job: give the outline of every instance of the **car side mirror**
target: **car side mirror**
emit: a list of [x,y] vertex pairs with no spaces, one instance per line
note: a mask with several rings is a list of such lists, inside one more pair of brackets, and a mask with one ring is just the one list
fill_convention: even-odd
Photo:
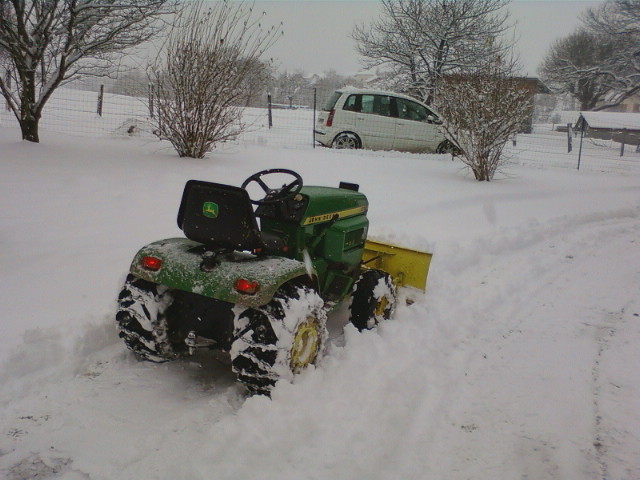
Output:
[[442,123],[442,122],[439,118],[434,115],[429,115],[426,120],[428,121],[426,122],[432,124],[441,125]]

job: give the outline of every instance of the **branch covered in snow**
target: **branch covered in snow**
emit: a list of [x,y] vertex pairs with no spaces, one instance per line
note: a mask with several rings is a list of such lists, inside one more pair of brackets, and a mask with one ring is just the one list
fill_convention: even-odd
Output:
[[555,43],[551,48],[540,68],[541,75],[560,91],[572,93],[581,101],[583,110],[598,110],[619,105],[626,99],[640,92],[640,0],[609,0],[598,8],[589,10],[583,18],[583,24],[578,31]]
[[571,93],[581,102],[580,110],[592,110],[605,96],[610,89],[602,77],[594,74],[599,68],[612,54],[611,45],[601,41],[601,36],[584,29],[573,33],[566,37],[558,40],[553,43],[539,70],[542,79],[546,85],[558,93]]
[[601,109],[617,105],[640,91],[640,0],[609,0],[601,8],[589,11],[584,20],[586,24],[592,31],[601,33],[603,40],[611,46],[612,54],[595,74],[601,77],[610,88],[610,94],[603,105],[597,109]]
[[433,100],[437,83],[442,76],[476,69],[486,62],[486,58],[493,58],[504,53],[507,46],[501,39],[508,30],[508,15],[503,9],[509,0],[382,0],[382,17],[370,26],[357,26],[351,34],[357,45],[357,50],[365,59],[365,65],[370,68],[382,65],[390,67],[393,72],[392,78],[403,83],[403,90],[423,99],[429,104]]

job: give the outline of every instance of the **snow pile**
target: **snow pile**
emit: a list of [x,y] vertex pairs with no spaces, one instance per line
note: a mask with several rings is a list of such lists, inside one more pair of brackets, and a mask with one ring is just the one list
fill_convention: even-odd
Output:
[[[221,149],[204,161],[180,159],[163,144],[137,138],[90,140],[43,133],[40,146],[17,142],[18,130],[0,128],[0,270],[1,274],[0,399],[0,477],[13,480],[33,478],[64,479],[385,479],[606,478],[619,480],[640,478],[640,369],[640,177],[559,170],[533,170],[514,166],[490,184],[478,183],[455,162],[434,156],[254,147]],[[288,382],[279,382],[271,398],[246,396],[225,357],[200,351],[190,359],[158,365],[136,361],[117,336],[114,319],[117,296],[134,252],[143,244],[181,235],[174,221],[185,181],[192,178],[238,185],[252,173],[272,166],[299,171],[307,184],[337,185],[340,180],[358,183],[370,202],[371,236],[434,253],[426,292],[410,305],[398,301],[395,318],[366,333],[342,325],[344,310],[329,317],[330,345],[322,362]]]

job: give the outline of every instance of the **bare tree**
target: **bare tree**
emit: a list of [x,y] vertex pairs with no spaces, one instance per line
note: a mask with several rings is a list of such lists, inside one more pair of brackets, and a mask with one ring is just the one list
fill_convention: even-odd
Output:
[[267,96],[275,80],[275,68],[271,60],[263,60],[259,58],[255,58],[249,67],[243,82],[244,88],[247,93],[244,106],[249,107],[259,106],[264,107]]
[[584,22],[591,31],[600,35],[601,41],[609,46],[611,54],[598,68],[592,70],[593,75],[601,79],[605,85],[610,86],[610,91],[605,103],[596,109],[601,109],[616,106],[640,91],[640,0],[609,0],[599,8],[589,10],[584,18]]
[[214,2],[210,8],[205,8],[206,2],[198,1],[178,19],[162,52],[157,63],[151,71],[151,81],[155,91],[154,104],[156,112],[156,131],[159,137],[170,142],[181,157],[201,158],[217,144],[234,138],[245,130],[246,126],[242,121],[242,112],[254,93],[254,79],[262,65],[258,60],[264,53],[281,35],[281,31],[274,27],[264,29],[262,23],[264,14],[254,15],[253,6],[244,2],[232,2],[226,1]]
[[175,11],[177,0],[120,0],[116,1],[72,0],[0,0],[0,48],[8,53],[8,63],[5,67],[13,77],[13,88],[0,75],[0,90],[20,124],[23,139],[35,142],[39,141],[38,125],[45,105],[53,93],[60,85],[84,75],[105,75],[117,64],[116,57],[128,49],[144,43],[156,34],[163,25],[157,21],[159,16]]
[[140,68],[129,68],[129,69],[119,72],[110,89],[111,93],[143,98],[148,95],[148,79],[145,70]]
[[293,107],[293,101],[302,91],[311,89],[311,85],[302,70],[291,73],[285,71],[281,73],[278,76],[276,80],[276,101],[287,104],[290,108]]
[[597,103],[603,100],[610,88],[601,75],[594,75],[593,72],[598,70],[612,55],[612,46],[607,42],[603,42],[601,35],[582,29],[554,42],[550,48],[539,69],[540,76],[547,86],[557,93],[569,93],[575,96],[581,104],[581,110],[591,110],[596,107]]
[[496,172],[506,161],[503,151],[506,144],[529,119],[531,112],[530,94],[514,75],[518,67],[513,60],[506,62],[499,57],[493,62],[478,68],[475,72],[446,77],[444,81],[445,85],[438,99],[438,108],[444,121],[443,126],[447,134],[460,148],[459,158],[472,170],[477,181],[491,181]]
[[553,45],[540,68],[541,75],[560,91],[574,94],[581,102],[583,110],[597,110],[617,106],[626,99],[640,91],[640,0],[609,0],[597,8],[588,10],[582,19],[582,24],[576,32],[557,42]]
[[357,50],[365,59],[365,66],[369,68],[385,65],[393,69],[395,80],[401,79],[405,82],[403,90],[423,99],[428,105],[432,102],[437,83],[443,76],[476,69],[490,58],[503,54],[507,47],[500,39],[510,27],[507,23],[508,15],[503,8],[508,4],[508,0],[382,0],[382,17],[370,26],[360,25],[353,30],[352,37],[357,43]]

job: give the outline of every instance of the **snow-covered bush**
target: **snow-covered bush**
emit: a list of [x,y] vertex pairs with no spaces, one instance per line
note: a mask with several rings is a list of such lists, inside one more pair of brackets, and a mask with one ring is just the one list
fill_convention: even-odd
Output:
[[267,67],[259,58],[279,37],[281,32],[275,28],[263,29],[261,21],[244,2],[213,2],[212,8],[205,8],[206,3],[199,1],[179,19],[150,74],[153,91],[153,107],[156,124],[155,131],[159,137],[170,142],[181,157],[201,158],[218,143],[233,139],[246,129],[240,116],[255,90],[256,76],[261,76]]
[[460,148],[460,158],[473,172],[477,181],[490,181],[504,161],[503,150],[507,142],[530,120],[531,110],[531,95],[512,74],[514,67],[512,63],[505,65],[500,60],[480,68],[471,74],[443,77],[442,90],[438,96],[438,108],[443,118],[443,127],[450,138],[455,141]]

